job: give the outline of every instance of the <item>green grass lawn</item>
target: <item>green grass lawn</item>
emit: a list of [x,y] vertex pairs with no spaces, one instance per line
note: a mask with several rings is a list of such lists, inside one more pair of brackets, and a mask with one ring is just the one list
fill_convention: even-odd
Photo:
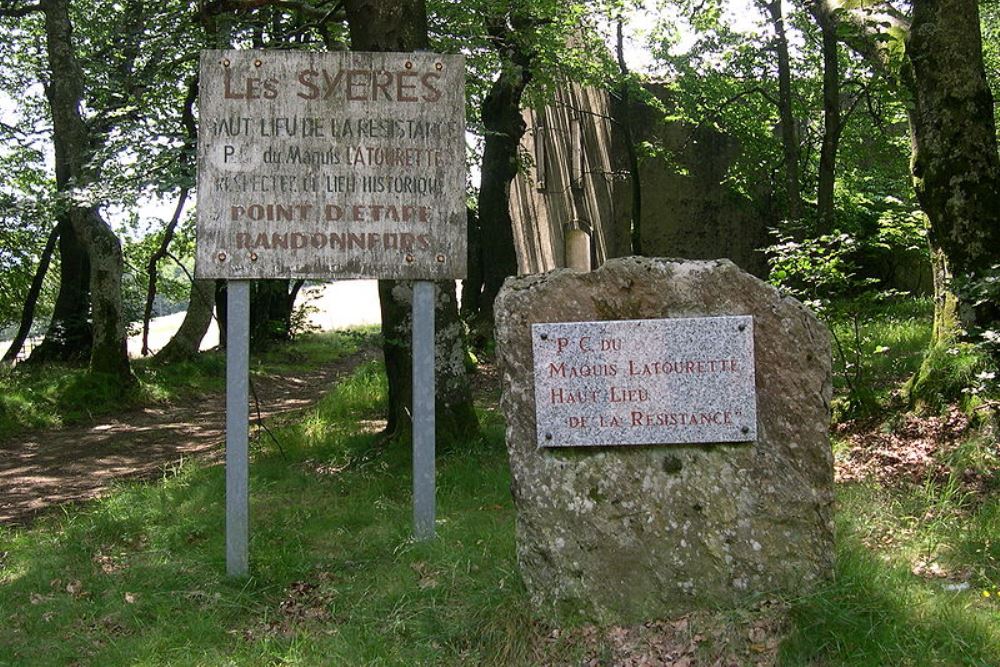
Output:
[[[533,617],[515,559],[514,522],[502,421],[493,402],[480,406],[483,437],[446,447],[438,456],[438,538],[425,544],[411,541],[409,450],[379,441],[377,420],[385,400],[384,377],[378,364],[364,366],[311,410],[274,428],[281,449],[268,439],[255,444],[251,478],[251,578],[231,581],[224,576],[224,469],[194,463],[167,472],[158,483],[124,485],[104,499],[52,514],[27,528],[0,529],[0,665],[483,665],[582,664],[591,657],[613,665],[617,629],[602,628],[553,642],[550,628]],[[838,490],[837,565],[832,581],[807,596],[778,602],[787,617],[780,632],[779,665],[1000,665],[1000,492],[988,484],[970,494],[960,473],[972,465],[995,477],[994,439],[982,434],[949,456],[954,473],[949,479],[886,488],[874,482],[843,483]],[[724,612],[691,621],[690,637],[701,638],[696,664],[713,664],[727,638],[741,634],[758,612]]]
[[385,392],[379,367],[367,366],[318,405],[305,420],[276,430],[287,459],[274,448],[257,452],[252,470],[251,579],[234,581],[224,578],[223,468],[189,465],[156,484],[131,485],[83,508],[52,516],[29,528],[0,532],[0,664],[188,665],[193,664],[424,664],[440,661],[466,664],[523,662],[533,628],[514,561],[513,517],[500,424],[495,416],[485,415],[485,437],[443,453],[438,479],[438,540],[420,545],[410,540],[409,452],[398,446],[377,446],[375,432],[356,432],[355,423],[368,419]]

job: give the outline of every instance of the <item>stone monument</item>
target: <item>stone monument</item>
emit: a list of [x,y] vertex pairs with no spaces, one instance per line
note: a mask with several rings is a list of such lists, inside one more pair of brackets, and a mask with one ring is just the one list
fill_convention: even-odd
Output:
[[741,606],[764,594],[798,594],[833,571],[833,460],[828,435],[831,389],[830,339],[827,330],[805,307],[725,260],[691,261],[631,257],[613,260],[591,274],[565,270],[508,280],[496,301],[496,333],[517,523],[517,555],[522,574],[536,608],[551,620],[635,621],[719,606]]

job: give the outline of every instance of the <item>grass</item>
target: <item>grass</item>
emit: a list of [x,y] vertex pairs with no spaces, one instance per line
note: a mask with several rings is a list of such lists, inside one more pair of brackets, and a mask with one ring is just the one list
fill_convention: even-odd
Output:
[[[1000,572],[996,570],[998,550],[995,541],[1000,532],[1000,498],[992,498],[974,511],[925,487],[889,491],[866,484],[849,484],[838,489],[837,569],[832,583],[792,605],[791,615],[793,631],[782,647],[782,665],[871,665],[996,665],[1000,649]],[[919,568],[928,575],[918,577],[913,571]],[[927,567],[940,561],[941,567]]]
[[845,417],[866,417],[878,414],[888,408],[899,408],[894,404],[900,383],[919,369],[930,339],[933,309],[932,300],[925,298],[914,298],[892,303],[853,302],[834,309],[828,323],[834,338],[834,386],[838,395],[836,412]]
[[[106,498],[47,517],[27,529],[0,529],[0,665],[416,665],[479,665],[581,664],[588,655],[613,663],[618,629],[578,630],[553,643],[547,627],[535,619],[518,572],[503,425],[493,400],[480,406],[483,436],[438,452],[438,539],[425,544],[410,540],[410,463],[407,449],[380,443],[377,433],[386,390],[381,367],[369,363],[305,414],[274,429],[281,449],[270,440],[255,442],[251,481],[251,578],[231,581],[224,576],[224,480],[222,468],[192,463],[166,473],[159,483],[124,485]],[[996,665],[1000,649],[1000,485],[996,439],[983,430],[947,453],[948,477],[886,487],[870,481],[838,485],[837,569],[830,582],[802,598],[786,600],[778,664],[795,666]],[[889,346],[889,352],[863,355],[863,375],[891,387],[913,363],[905,357],[920,344],[919,312],[906,306],[863,328],[865,350]],[[693,634],[709,644],[738,636],[763,613],[751,610],[690,619]],[[304,363],[294,352],[267,364]],[[968,486],[967,470],[976,470],[983,485]],[[711,648],[697,654],[713,664]]]
[[286,456],[272,446],[257,449],[252,470],[252,577],[242,582],[224,579],[223,511],[224,481],[222,468],[187,465],[156,484],[124,486],[110,497],[44,520],[31,528],[0,531],[0,665],[282,664],[524,664],[533,628],[514,559],[513,522],[501,423],[486,411],[484,438],[447,452],[438,465],[439,538],[421,545],[410,540],[409,453],[401,447],[378,447],[373,429],[357,431],[385,397],[381,369],[370,364],[326,398],[303,421],[276,430]]
[[[89,374],[85,368],[61,365],[33,367],[0,368],[0,442],[10,440],[18,434],[32,429],[62,427],[143,405],[193,399],[204,394],[225,391],[225,354],[221,351],[208,351],[190,361],[162,366],[153,363],[151,359],[134,360],[132,367],[138,383],[123,395],[115,379]],[[372,334],[372,329],[304,335],[290,345],[277,346],[262,353],[254,353],[251,359],[251,371],[256,374],[293,373],[307,370],[314,365],[326,363],[354,351],[362,340]]]

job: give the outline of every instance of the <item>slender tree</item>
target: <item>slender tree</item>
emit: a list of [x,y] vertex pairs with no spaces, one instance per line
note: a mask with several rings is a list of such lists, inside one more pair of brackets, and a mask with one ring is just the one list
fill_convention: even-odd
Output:
[[52,115],[57,187],[65,196],[71,228],[85,250],[90,264],[91,315],[93,324],[93,342],[90,361],[90,371],[116,376],[124,385],[131,384],[132,378],[126,348],[122,288],[123,261],[120,242],[100,213],[96,203],[76,201],[81,190],[95,183],[101,174],[92,159],[96,141],[81,114],[84,98],[84,76],[75,53],[73,26],[69,13],[69,0],[43,0],[40,5],[43,12],[49,75],[45,90]]
[[484,148],[481,171],[482,176],[478,200],[478,256],[474,259],[479,266],[482,278],[482,291],[471,290],[467,293],[475,300],[467,306],[470,312],[475,312],[473,324],[478,342],[492,337],[493,321],[493,303],[505,279],[517,273],[517,261],[510,208],[510,186],[518,171],[518,150],[526,128],[520,107],[525,89],[532,79],[533,50],[523,42],[522,32],[531,21],[531,16],[505,12],[487,18],[488,37],[500,56],[500,72],[481,103],[481,117],[484,130]]
[[799,160],[799,139],[794,117],[791,74],[791,66],[785,20],[782,9],[781,0],[770,0],[764,5],[775,33],[774,48],[777,57],[779,90],[778,103],[780,119],[780,127],[784,157],[784,168],[788,218],[797,221],[801,216],[801,202]]
[[41,293],[45,277],[53,256],[58,236],[57,230],[54,226],[48,237],[33,278],[26,299],[18,329],[2,359],[3,363],[13,363],[19,355],[23,346],[29,335],[39,297]]
[[820,28],[822,44],[823,76],[823,106],[824,120],[817,188],[817,233],[828,234],[833,230],[835,222],[835,207],[834,196],[836,176],[836,162],[840,135],[842,130],[840,109],[841,105],[839,64],[839,45],[835,12],[826,0],[817,0],[808,7]]

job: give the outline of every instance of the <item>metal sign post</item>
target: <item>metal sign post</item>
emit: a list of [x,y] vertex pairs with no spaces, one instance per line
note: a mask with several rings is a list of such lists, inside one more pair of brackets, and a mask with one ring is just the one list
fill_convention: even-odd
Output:
[[421,541],[435,537],[434,281],[466,277],[465,58],[458,54],[209,50],[200,55],[198,159],[198,217],[195,278],[228,280],[226,569],[231,576],[248,575],[248,448],[249,280],[374,278],[413,281],[413,502],[414,536]]
[[226,543],[227,575],[232,576],[246,576],[249,572],[248,543],[249,494],[249,467],[248,444],[249,416],[248,376],[249,370],[249,280],[230,280],[227,285],[226,378],[227,383],[226,402]]
[[413,285],[412,318],[412,427],[413,507],[414,538],[421,542],[435,537],[435,364],[435,325],[434,318],[435,284],[430,281],[416,281]]

